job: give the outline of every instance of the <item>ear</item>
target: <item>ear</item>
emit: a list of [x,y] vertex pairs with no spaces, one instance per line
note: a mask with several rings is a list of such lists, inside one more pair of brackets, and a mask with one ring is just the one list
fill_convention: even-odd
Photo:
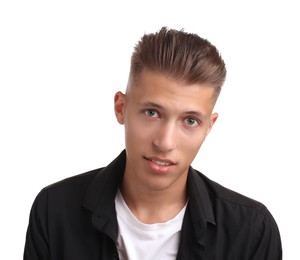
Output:
[[120,124],[124,124],[124,117],[125,99],[125,95],[121,92],[119,91],[115,94],[114,99],[114,107],[115,113],[117,120]]
[[209,127],[208,130],[206,134],[207,136],[209,134],[212,128],[218,117],[218,113],[213,113],[210,117]]

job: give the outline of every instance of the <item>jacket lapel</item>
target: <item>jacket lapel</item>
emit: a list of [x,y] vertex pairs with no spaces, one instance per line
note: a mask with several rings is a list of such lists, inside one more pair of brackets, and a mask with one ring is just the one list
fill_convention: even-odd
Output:
[[116,241],[118,233],[118,227],[115,208],[115,196],[119,185],[122,180],[124,174],[126,159],[126,153],[124,149],[119,156],[106,167],[99,170],[99,172],[94,179],[88,188],[86,194],[83,204],[83,206],[93,212],[92,217],[92,223],[95,228],[101,232],[106,234],[114,241]]
[[207,229],[209,224],[216,225],[216,224],[213,212],[212,204],[206,185],[201,177],[201,174],[190,167],[188,176],[187,187],[189,199],[188,205],[183,222],[181,234],[181,238],[178,253],[177,260],[184,259],[202,259],[205,251],[206,243],[206,239]]

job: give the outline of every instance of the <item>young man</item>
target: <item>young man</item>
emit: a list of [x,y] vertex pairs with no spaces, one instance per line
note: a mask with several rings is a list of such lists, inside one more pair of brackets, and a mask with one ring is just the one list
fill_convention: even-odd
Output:
[[135,48],[131,61],[131,69],[126,93],[117,92],[114,99],[116,117],[119,123],[124,125],[125,131],[126,148],[109,166],[64,180],[43,189],[36,198],[31,211],[24,254],[25,260],[70,260],[129,259],[133,260],[162,259],[200,259],[277,260],[281,259],[281,243],[278,228],[273,218],[264,205],[227,189],[212,181],[190,166],[203,142],[219,116],[213,109],[225,79],[226,72],[225,65],[216,48],[209,42],[194,34],[162,28],[159,32],[143,36]]

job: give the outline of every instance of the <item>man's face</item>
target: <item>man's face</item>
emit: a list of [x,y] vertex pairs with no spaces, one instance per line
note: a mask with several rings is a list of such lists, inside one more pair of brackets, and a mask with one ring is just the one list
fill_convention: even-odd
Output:
[[146,70],[144,70],[139,77],[138,84],[130,87],[125,95],[120,92],[116,93],[115,98],[115,111],[118,122],[125,125],[125,138],[127,157],[125,173],[132,181],[136,185],[141,185],[149,190],[156,190],[177,189],[185,185],[189,167],[218,116],[216,113],[212,114],[214,104],[213,99],[213,88],[209,86],[199,84],[187,85],[166,76]]

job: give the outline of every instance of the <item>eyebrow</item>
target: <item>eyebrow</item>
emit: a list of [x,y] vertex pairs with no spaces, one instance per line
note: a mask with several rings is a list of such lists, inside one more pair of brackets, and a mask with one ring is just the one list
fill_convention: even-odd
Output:
[[[182,113],[187,116],[199,117],[197,118],[207,119],[210,117],[208,116],[203,114],[203,113],[196,111],[186,111]],[[159,104],[151,102],[146,102],[144,103],[140,103],[138,104],[142,106],[143,107],[150,108],[154,108],[158,109],[165,110],[165,108]]]
[[188,116],[192,116],[200,118],[204,118],[204,119],[209,117],[200,112],[194,111],[187,111],[183,113]]
[[139,105],[141,105],[143,107],[148,107],[157,108],[164,109],[163,106],[160,105],[156,103],[151,102],[148,102],[144,103],[139,103]]

